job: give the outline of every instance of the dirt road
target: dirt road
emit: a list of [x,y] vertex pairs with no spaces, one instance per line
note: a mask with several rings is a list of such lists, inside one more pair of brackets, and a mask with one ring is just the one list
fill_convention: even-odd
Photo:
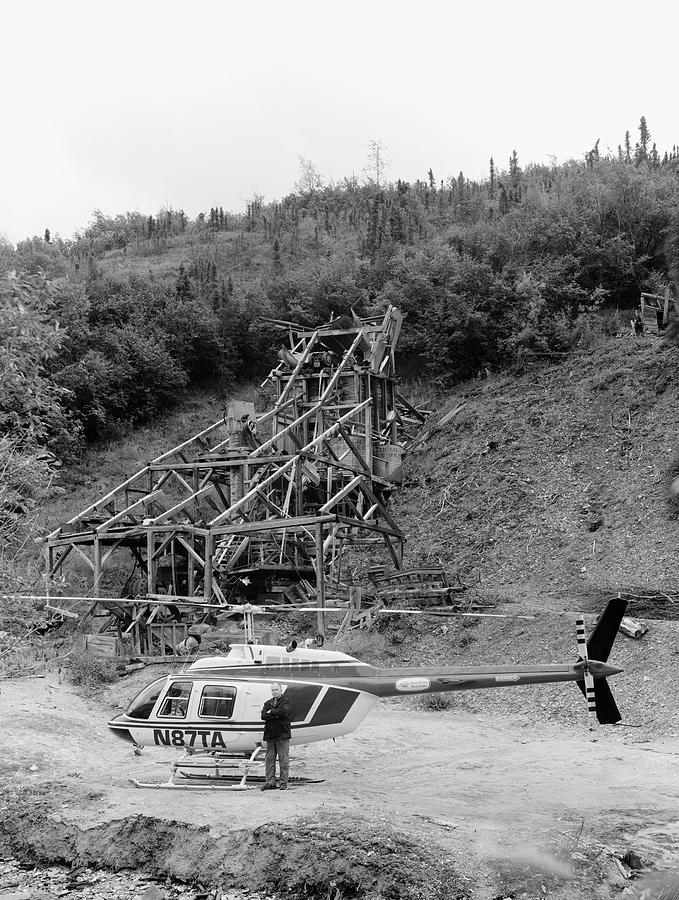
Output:
[[592,735],[586,730],[551,725],[541,729],[497,718],[490,721],[443,711],[413,710],[394,702],[380,704],[356,732],[337,741],[293,749],[291,772],[325,780],[282,793],[143,790],[130,785],[128,778],[163,781],[175,756],[166,748],[145,749],[140,757],[109,733],[105,723],[111,712],[50,677],[2,682],[0,698],[3,721],[0,774],[31,788],[58,783],[73,784],[75,800],[61,798],[51,818],[82,832],[138,816],[208,828],[213,835],[255,830],[267,823],[288,823],[301,816],[312,822],[325,813],[391,825],[416,839],[428,838],[459,860],[469,879],[479,878],[485,867],[497,877],[498,859],[536,868],[558,873],[566,849],[572,861],[611,858],[611,850],[621,855],[631,848],[660,869],[671,869],[679,863],[679,741],[645,741],[638,729],[601,728]]

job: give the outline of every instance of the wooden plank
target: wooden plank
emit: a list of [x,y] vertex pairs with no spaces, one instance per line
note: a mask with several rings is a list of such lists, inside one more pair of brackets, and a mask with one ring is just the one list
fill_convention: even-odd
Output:
[[97,533],[107,530],[115,524],[134,512],[144,509],[157,497],[163,494],[162,490],[156,490],[143,496],[123,510],[105,521],[95,529]]
[[[188,516],[188,510],[186,509],[192,502],[196,502],[208,494],[213,491],[213,486],[210,484],[164,512],[152,520],[154,526],[162,524],[168,519],[179,512],[185,512]],[[181,480],[186,486],[186,481]],[[190,490],[190,485],[188,485]]]
[[84,648],[86,652],[98,657],[113,657],[117,655],[118,647],[118,639],[116,635],[100,634],[86,634],[84,637]]
[[[127,488],[138,478],[149,472],[149,466],[145,467],[115,488],[103,497],[83,510],[65,524],[75,524],[95,511],[102,505],[105,505],[113,499],[117,493]],[[58,534],[61,529],[57,529],[48,535],[48,539]]]

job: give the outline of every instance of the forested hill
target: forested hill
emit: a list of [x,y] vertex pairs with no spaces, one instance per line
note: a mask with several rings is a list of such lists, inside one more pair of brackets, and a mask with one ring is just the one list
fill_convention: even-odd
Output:
[[14,527],[50,480],[55,461],[75,456],[87,442],[107,437],[172,406],[187,386],[250,379],[269,369],[282,335],[267,317],[313,325],[354,308],[361,316],[395,303],[406,315],[400,346],[402,371],[422,373],[452,383],[481,371],[500,370],[526,354],[568,353],[591,330],[610,327],[611,312],[636,305],[641,289],[661,294],[671,280],[677,229],[674,218],[679,205],[679,154],[658,152],[643,119],[635,149],[628,136],[615,158],[599,156],[598,144],[579,161],[522,167],[515,153],[505,170],[490,164],[488,179],[476,183],[460,175],[442,182],[430,171],[424,181],[382,183],[379,167],[366,183],[323,184],[312,164],[303,160],[302,179],[295,192],[274,204],[255,196],[244,213],[235,215],[217,206],[191,220],[180,210],[164,209],[156,214],[123,213],[112,218],[97,212],[88,228],[68,241],[46,233],[13,246],[0,240],[0,334],[2,349],[0,523]]

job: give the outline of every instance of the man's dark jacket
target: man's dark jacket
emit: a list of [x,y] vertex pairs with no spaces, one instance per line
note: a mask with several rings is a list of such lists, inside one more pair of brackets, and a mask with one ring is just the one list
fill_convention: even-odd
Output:
[[261,719],[265,722],[264,729],[263,740],[291,739],[291,700],[284,695],[277,699],[271,698],[265,702],[261,714]]

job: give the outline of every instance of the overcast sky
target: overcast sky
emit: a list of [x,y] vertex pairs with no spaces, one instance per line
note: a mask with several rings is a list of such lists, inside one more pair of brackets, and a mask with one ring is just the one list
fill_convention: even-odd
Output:
[[502,169],[515,147],[521,164],[580,157],[600,138],[600,148],[616,150],[628,128],[635,143],[642,114],[661,153],[679,141],[676,92],[677,3],[659,2],[514,0],[507,2],[436,0],[289,0],[245,2],[230,0],[118,0],[114,3],[71,0],[2,3],[0,186],[0,234],[14,242],[49,229],[65,238],[87,225],[95,208],[112,215],[136,210],[154,213],[166,205],[192,216],[215,205],[241,212],[255,191],[274,201],[292,190],[300,175],[299,156],[311,159],[326,181],[364,173],[370,139],[385,144],[389,180],[425,178],[431,167],[437,180],[463,172],[469,178],[486,177],[491,155]]

